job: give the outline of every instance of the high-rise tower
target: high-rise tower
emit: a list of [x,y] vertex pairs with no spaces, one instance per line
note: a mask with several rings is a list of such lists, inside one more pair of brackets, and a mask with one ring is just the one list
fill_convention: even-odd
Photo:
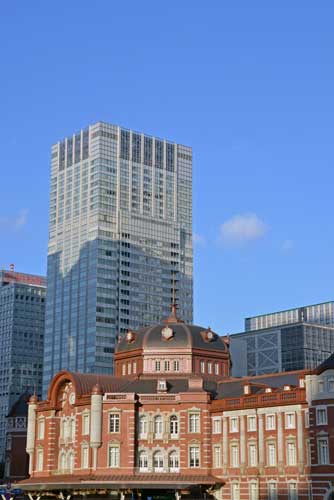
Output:
[[192,152],[191,148],[124,129],[118,126],[99,122],[52,146],[51,158],[50,227],[48,254],[48,280],[43,385],[45,390],[52,375],[62,368],[84,372],[113,373],[113,355],[116,335],[156,322],[168,314],[174,286],[180,314],[185,321],[191,322],[193,313],[192,240]]

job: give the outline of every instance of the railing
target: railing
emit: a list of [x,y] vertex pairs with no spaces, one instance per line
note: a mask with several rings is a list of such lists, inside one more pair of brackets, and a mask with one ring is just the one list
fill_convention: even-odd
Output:
[[256,395],[249,395],[251,396],[244,395],[237,398],[228,398],[213,401],[212,406],[213,409],[238,409],[254,407],[259,407],[279,405],[289,403],[304,403],[306,397],[305,388],[294,388],[287,391],[283,391],[272,393],[267,393]]
[[149,395],[140,395],[140,400],[143,401],[174,401],[176,400],[176,396],[174,395],[161,395],[151,394]]

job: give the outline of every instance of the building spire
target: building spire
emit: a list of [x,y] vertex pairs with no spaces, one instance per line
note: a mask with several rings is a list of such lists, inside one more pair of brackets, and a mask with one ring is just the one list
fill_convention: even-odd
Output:
[[175,273],[173,273],[172,278],[172,301],[170,305],[170,313],[169,317],[164,320],[165,323],[175,323],[182,322],[182,320],[178,318],[177,313],[177,309],[178,307],[176,299],[176,288],[175,286],[176,282],[175,277]]

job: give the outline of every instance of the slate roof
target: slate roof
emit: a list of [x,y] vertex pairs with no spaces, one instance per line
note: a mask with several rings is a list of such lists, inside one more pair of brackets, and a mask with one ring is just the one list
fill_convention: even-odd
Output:
[[330,369],[334,369],[334,353],[332,353],[328,358],[315,369],[315,372],[318,374],[322,373],[322,372]]
[[[158,349],[181,348],[190,348],[220,351],[227,351],[228,348],[223,340],[219,335],[215,334],[211,342],[206,342],[200,333],[208,329],[203,327],[195,325],[191,325],[179,322],[173,323],[161,323],[157,325],[142,328],[135,333],[135,339],[132,343],[127,343],[125,335],[121,338],[119,343],[115,347],[115,353],[127,352],[137,349],[145,348],[150,349],[154,348]],[[173,337],[167,341],[163,339],[161,332],[166,326],[170,327],[174,333]]]

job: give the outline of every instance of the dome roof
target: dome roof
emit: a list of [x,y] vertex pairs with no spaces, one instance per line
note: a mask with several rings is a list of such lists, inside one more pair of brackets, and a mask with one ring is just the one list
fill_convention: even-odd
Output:
[[119,342],[115,347],[115,353],[129,352],[136,349],[151,350],[160,350],[173,348],[188,349],[203,349],[213,351],[228,351],[228,347],[220,336],[209,329],[199,326],[186,324],[179,321],[171,322],[166,320],[166,322],[151,326],[142,328],[138,331],[130,331],[120,338]]

